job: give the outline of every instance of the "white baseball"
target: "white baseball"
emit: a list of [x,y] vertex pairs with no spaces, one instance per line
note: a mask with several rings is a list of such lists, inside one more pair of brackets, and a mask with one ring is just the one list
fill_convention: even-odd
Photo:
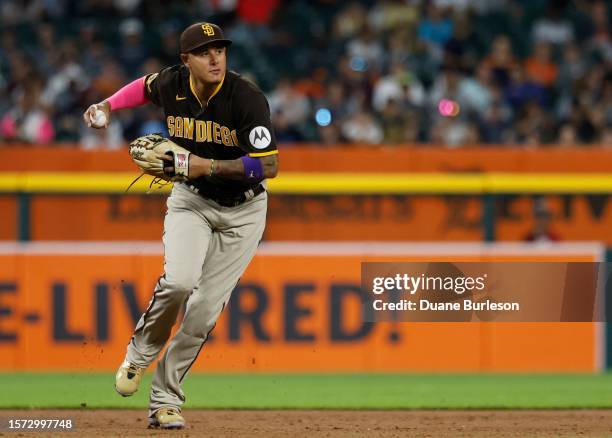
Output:
[[107,122],[107,118],[105,113],[101,110],[97,109],[94,115],[91,119],[92,125],[95,127],[101,127],[105,126]]

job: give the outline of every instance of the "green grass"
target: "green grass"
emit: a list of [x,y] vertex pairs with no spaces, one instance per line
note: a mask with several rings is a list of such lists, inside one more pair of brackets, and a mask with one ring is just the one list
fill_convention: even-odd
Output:
[[[550,409],[573,408],[612,408],[612,374],[590,375],[480,375],[354,374],[254,374],[247,375],[191,374],[184,385],[187,398],[186,407],[197,408],[260,409],[272,408],[281,409],[487,409],[533,408]],[[0,375],[0,408],[77,408],[82,406],[90,408],[145,408],[147,404],[151,373],[147,375],[139,392],[134,397],[122,398],[113,389],[113,374],[56,374],[12,373]]]

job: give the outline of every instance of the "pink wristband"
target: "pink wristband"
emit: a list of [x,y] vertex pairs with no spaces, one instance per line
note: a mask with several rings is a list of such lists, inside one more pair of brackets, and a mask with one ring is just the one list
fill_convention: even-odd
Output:
[[112,111],[121,109],[132,108],[148,103],[149,101],[145,93],[144,77],[137,79],[123,87],[111,96],[105,100],[109,102]]

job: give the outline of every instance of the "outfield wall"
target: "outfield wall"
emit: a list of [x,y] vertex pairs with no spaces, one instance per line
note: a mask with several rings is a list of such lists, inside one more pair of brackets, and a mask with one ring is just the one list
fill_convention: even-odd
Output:
[[[363,323],[359,309],[360,262],[367,261],[599,261],[603,259],[603,246],[595,243],[560,244],[554,245],[493,244],[269,243],[263,245],[237,288],[210,341],[206,344],[193,370],[227,372],[405,372],[517,372],[594,372],[604,369],[604,339],[602,323]],[[162,248],[158,243],[0,243],[0,369],[17,371],[36,370],[113,370],[122,359],[135,322],[148,303],[152,289],[162,269]]]
[[[341,241],[358,239],[376,241],[479,241],[483,239],[483,221],[485,205],[479,195],[456,195],[442,196],[401,194],[339,195],[301,195],[281,194],[271,191],[265,239],[275,241],[305,240],[310,241],[328,240]],[[100,195],[28,195],[28,211],[30,216],[29,235],[30,240],[115,241],[160,240],[166,207],[166,196],[137,196],[104,194]],[[551,229],[562,240],[599,240],[612,247],[612,209],[608,205],[612,199],[611,195],[560,194],[545,196],[552,215]],[[526,196],[507,196],[497,202],[495,210],[496,241],[522,241],[534,228],[534,199]],[[2,214],[1,240],[16,240],[23,206],[15,195],[0,196],[0,210]]]
[[[526,193],[535,194],[532,188],[538,181],[538,174],[565,177],[572,173],[576,178],[568,185],[553,183],[539,192],[546,195],[553,233],[564,241],[598,240],[612,247],[612,214],[610,185],[577,191],[572,189],[591,176],[607,177],[612,166],[612,149],[603,147],[575,148],[467,147],[451,150],[430,145],[418,148],[413,145],[383,146],[360,146],[280,145],[280,176],[271,181],[266,240],[284,241],[291,240],[479,241],[493,236],[483,236],[483,217],[495,215],[495,240],[522,241],[534,229],[534,203],[532,197],[518,196]],[[121,196],[137,172],[126,151],[83,151],[74,146],[37,147],[13,145],[4,152],[0,167],[0,210],[2,214],[0,240],[26,239],[36,240],[156,240],[160,238],[165,205],[164,196]],[[79,196],[73,191],[41,195],[35,190],[3,184],[3,179],[10,173],[22,175],[26,172],[61,172],[65,175],[83,173],[92,177]],[[526,184],[505,195],[499,194],[489,215],[481,193],[448,178],[473,176],[477,179],[491,173],[507,173]],[[425,172],[436,176],[424,180],[424,186],[433,188],[428,192],[416,188],[392,191],[376,188],[374,183],[385,179],[392,183],[401,178],[422,177]],[[372,190],[366,192],[363,187],[355,193],[340,191],[324,176],[347,177],[358,174]],[[317,186],[306,192],[280,190],[296,173]],[[112,176],[127,173],[126,179],[117,186],[115,192],[85,196],[108,185]],[[20,233],[20,220],[28,213],[27,239]],[[41,176],[36,186],[53,183],[49,176]],[[456,188],[450,196],[449,188]]]

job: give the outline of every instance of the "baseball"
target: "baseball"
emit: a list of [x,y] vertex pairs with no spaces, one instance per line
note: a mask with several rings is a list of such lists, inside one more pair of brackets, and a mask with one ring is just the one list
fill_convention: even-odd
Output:
[[97,109],[93,117],[91,117],[91,122],[94,127],[101,127],[105,126],[107,122],[107,118],[105,113],[101,110]]

